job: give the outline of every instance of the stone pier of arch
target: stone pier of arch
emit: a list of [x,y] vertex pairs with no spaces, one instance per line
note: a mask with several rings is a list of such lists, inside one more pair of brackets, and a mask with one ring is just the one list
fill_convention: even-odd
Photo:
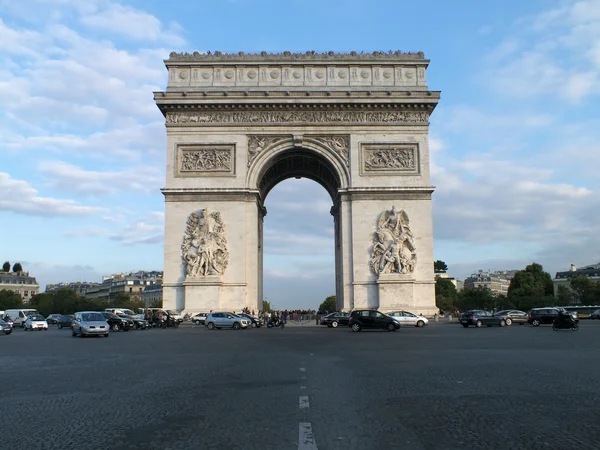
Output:
[[264,201],[272,187],[290,177],[305,177],[320,183],[332,197],[335,237],[336,295],[339,309],[376,308],[385,311],[403,309],[426,314],[435,313],[431,195],[428,136],[429,118],[439,99],[439,92],[427,89],[426,70],[429,62],[422,53],[350,53],[216,54],[172,53],[165,63],[169,73],[167,91],[154,93],[155,100],[166,119],[167,147],[165,227],[163,303],[166,308],[195,312],[220,310],[261,310],[263,295],[263,240]]

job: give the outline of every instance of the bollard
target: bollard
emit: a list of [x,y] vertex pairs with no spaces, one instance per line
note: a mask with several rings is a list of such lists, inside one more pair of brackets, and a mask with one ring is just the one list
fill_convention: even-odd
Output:
[[436,313],[434,316],[434,322],[438,322],[439,318],[439,317]]
[[451,322],[452,320],[452,314],[449,314],[448,317],[448,321]]

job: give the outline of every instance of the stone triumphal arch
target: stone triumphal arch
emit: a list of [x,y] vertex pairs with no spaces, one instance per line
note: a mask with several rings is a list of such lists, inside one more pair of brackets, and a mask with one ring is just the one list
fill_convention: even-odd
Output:
[[336,53],[228,54],[172,53],[165,62],[169,73],[167,91],[155,93],[155,101],[166,118],[167,144],[165,249],[163,296],[165,307],[186,311],[260,309],[263,292],[263,237],[264,201],[269,191],[279,182],[290,177],[307,177],[321,184],[332,197],[335,237],[336,294],[340,310],[375,306],[384,310],[406,309],[423,313],[435,312],[432,236],[431,193],[428,140],[429,117],[439,99],[439,92],[428,90],[425,73],[429,62],[422,53]]

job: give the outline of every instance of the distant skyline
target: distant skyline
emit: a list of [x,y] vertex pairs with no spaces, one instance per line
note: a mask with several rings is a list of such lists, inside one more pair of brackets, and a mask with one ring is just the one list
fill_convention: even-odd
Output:
[[[313,1],[225,0],[220,2],[83,0],[0,0],[0,217],[0,259],[21,263],[42,285],[63,281],[94,281],[114,272],[163,269],[164,200],[159,188],[164,186],[166,141],[164,119],[154,103],[152,92],[166,89],[167,75],[163,62],[172,50],[239,52],[387,50],[422,51],[431,61],[427,74],[430,90],[441,90],[441,101],[431,117],[430,139],[434,226],[434,258],[446,261],[450,274],[462,280],[476,270],[516,270],[536,261],[551,273],[600,261],[600,236],[595,229],[600,217],[600,16],[600,0],[547,0],[483,2],[477,0],[404,2],[393,0],[367,2],[360,0]],[[334,291],[333,221],[329,213],[331,201],[324,189],[312,181],[291,179],[281,183],[267,196],[264,244],[265,296],[279,308],[315,307]]]

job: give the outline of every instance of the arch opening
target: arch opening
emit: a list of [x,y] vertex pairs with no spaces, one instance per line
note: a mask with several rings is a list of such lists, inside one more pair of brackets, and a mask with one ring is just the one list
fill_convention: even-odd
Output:
[[296,149],[281,152],[271,157],[259,175],[257,185],[264,203],[269,192],[279,183],[290,178],[308,178],[318,183],[326,189],[335,204],[338,189],[342,186],[342,182],[336,168],[324,157],[315,152],[305,149]]

